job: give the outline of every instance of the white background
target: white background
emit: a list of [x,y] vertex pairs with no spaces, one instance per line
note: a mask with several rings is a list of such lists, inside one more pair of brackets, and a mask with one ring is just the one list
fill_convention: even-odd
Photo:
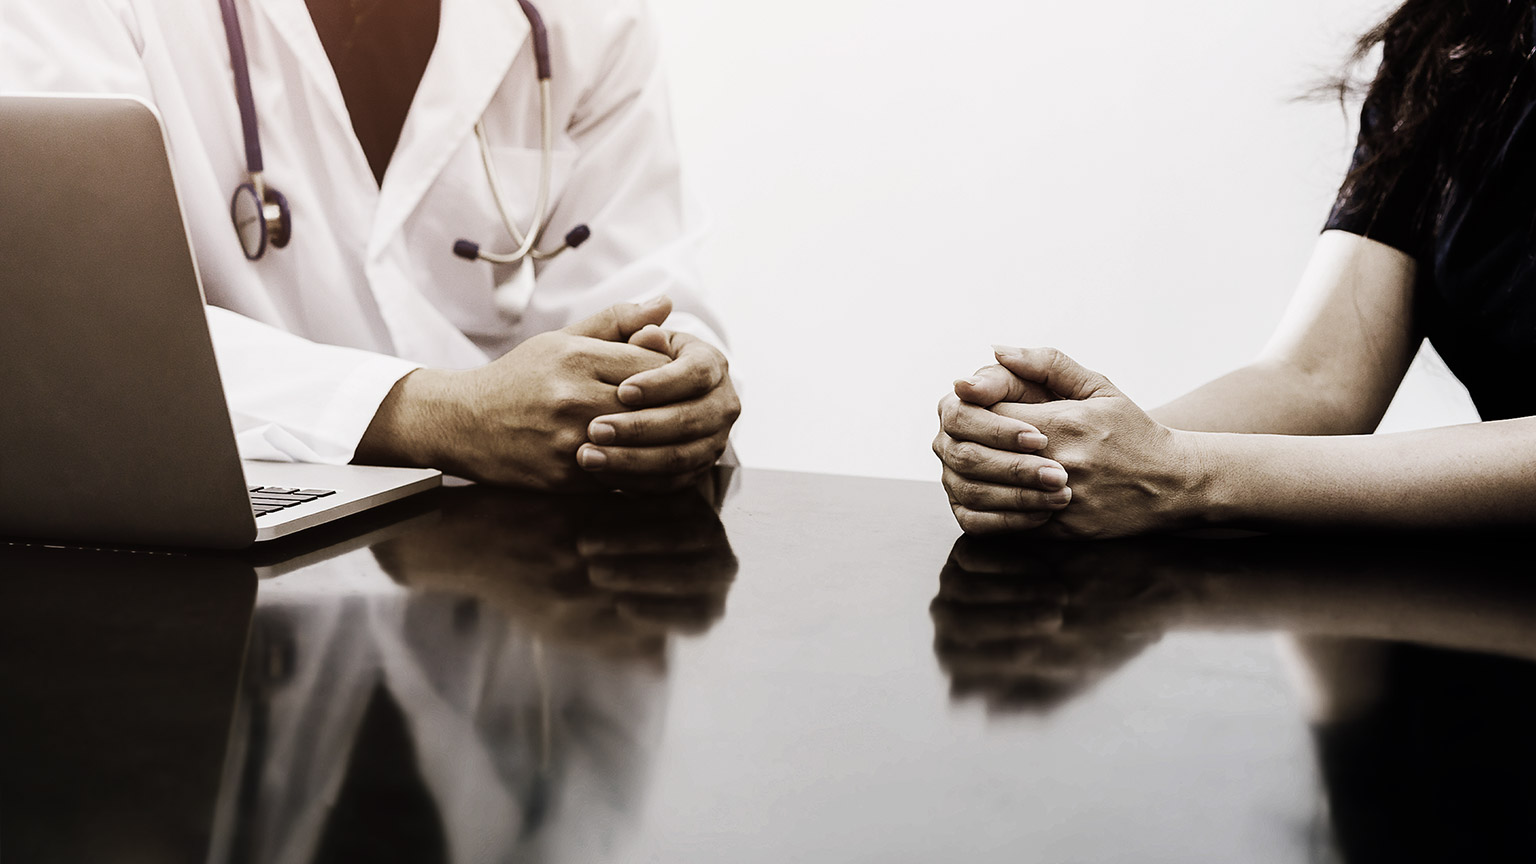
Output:
[[[1252,359],[1267,338],[1291,294],[1346,168],[1355,130],[1336,102],[1294,100],[1338,67],[1354,37],[1386,13],[1387,5],[1359,0],[1204,0],[1069,2],[862,0],[651,0],[661,29],[688,178],[716,223],[703,265],[734,347],[746,409],[735,438],[746,465],[811,471],[934,479],[935,404],[953,380],[990,361],[989,344],[1055,345],[1104,374],[1148,408]],[[1476,420],[1469,400],[1436,358],[1421,358],[1383,427],[1396,429]]]

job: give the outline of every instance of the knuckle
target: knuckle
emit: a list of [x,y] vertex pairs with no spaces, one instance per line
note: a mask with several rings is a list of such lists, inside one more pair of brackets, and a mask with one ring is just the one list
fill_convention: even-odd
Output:
[[582,400],[581,388],[571,381],[563,380],[558,380],[548,385],[546,392],[551,402],[561,407],[581,404]]
[[1031,460],[1024,459],[1011,459],[1008,464],[1008,471],[1011,483],[1021,492],[1037,479],[1037,473]]
[[665,470],[670,473],[682,471],[691,466],[691,460],[687,451],[681,448],[668,448],[664,453],[662,463]]
[[712,419],[705,411],[690,411],[683,415],[681,425],[682,434],[689,438],[700,438],[714,431]]
[[637,439],[644,440],[653,430],[655,425],[653,421],[643,415],[631,414],[621,418],[610,421],[614,427],[619,440],[633,441]]
[[964,531],[968,532],[972,532],[976,530],[978,525],[975,513],[962,505],[953,503],[951,508],[957,522]]
[[1077,521],[1062,519],[1058,519],[1055,523],[1058,533],[1067,539],[1080,540],[1091,540],[1100,538],[1105,533],[1095,526]]
[[955,487],[962,479],[946,465],[942,467],[941,474],[941,482],[945,489],[952,504],[956,503],[954,492]]
[[948,429],[952,428],[958,412],[959,399],[955,395],[949,394],[942,398],[937,405],[937,410],[940,421],[941,428]]
[[1054,515],[1049,512],[1033,512],[1025,515],[1023,520],[1025,528],[1038,528],[1050,522]]
[[708,457],[700,468],[707,468],[715,464],[724,456],[727,446],[729,440],[728,435],[720,435],[718,439],[711,442],[708,452]]
[[968,506],[976,504],[979,490],[978,486],[973,482],[963,478],[957,478],[950,486],[949,490],[951,498],[961,504]]
[[556,362],[566,367],[572,367],[577,365],[582,361],[584,353],[580,338],[562,333],[560,338],[549,346],[555,356]]
[[551,442],[558,453],[574,454],[587,440],[586,436],[575,429],[566,428],[558,431],[552,435]]
[[966,474],[975,470],[980,464],[979,447],[969,442],[954,442],[948,449],[949,457],[946,461],[960,474]]

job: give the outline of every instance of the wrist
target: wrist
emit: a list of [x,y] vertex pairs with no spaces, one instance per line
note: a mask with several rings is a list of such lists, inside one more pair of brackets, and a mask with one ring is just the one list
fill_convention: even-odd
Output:
[[1183,529],[1214,527],[1228,521],[1228,505],[1224,480],[1226,473],[1222,467],[1225,462],[1224,434],[1170,429],[1180,464],[1178,489],[1172,497],[1171,518],[1172,528]]
[[465,473],[469,466],[462,465],[453,443],[461,438],[458,432],[464,425],[467,401],[463,396],[464,388],[463,371],[419,368],[402,377],[385,397],[358,446],[355,461],[362,463],[436,468],[455,474]]

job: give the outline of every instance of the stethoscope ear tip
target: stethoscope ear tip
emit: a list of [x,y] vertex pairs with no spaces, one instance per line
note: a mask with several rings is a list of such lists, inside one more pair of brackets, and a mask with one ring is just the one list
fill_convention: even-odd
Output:
[[580,246],[590,238],[591,232],[587,225],[581,224],[576,226],[566,234],[564,239],[567,246],[571,248],[575,248]]
[[460,239],[455,242],[453,246],[453,253],[457,256],[469,261],[475,261],[479,259],[480,255],[480,245],[474,242],[464,239]]

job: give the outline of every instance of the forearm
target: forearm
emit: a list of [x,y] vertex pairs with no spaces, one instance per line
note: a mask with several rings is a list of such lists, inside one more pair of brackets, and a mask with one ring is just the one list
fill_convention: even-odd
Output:
[[1388,407],[1421,341],[1412,322],[1412,298],[1417,269],[1414,259],[1394,248],[1344,232],[1328,231],[1321,236],[1284,319],[1256,361],[1150,413],[1163,425],[1186,430],[1318,435],[1361,434],[1373,431]]
[[467,475],[467,461],[455,452],[455,443],[463,438],[455,427],[461,425],[465,398],[458,390],[462,376],[449,370],[416,369],[399,380],[383,400],[358,445],[354,461],[360,464],[437,468],[453,474]]
[[1536,524],[1536,417],[1384,435],[1310,436],[1182,432],[1193,456],[1193,474],[1180,508],[1183,524],[1277,528],[1281,527],[1438,528]]
[[1324,435],[1361,434],[1373,431],[1386,407],[1371,400],[1353,400],[1343,403],[1331,396],[1331,390],[1296,368],[1277,362],[1257,362],[1231,372],[1149,412],[1155,420],[1173,429],[1204,432],[1260,433],[1283,435]]

